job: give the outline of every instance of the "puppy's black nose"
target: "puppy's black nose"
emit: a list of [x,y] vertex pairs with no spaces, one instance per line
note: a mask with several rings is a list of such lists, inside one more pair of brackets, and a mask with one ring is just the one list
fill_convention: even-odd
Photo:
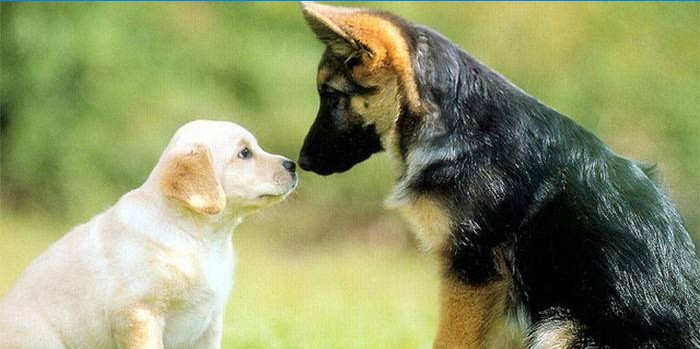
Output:
[[308,157],[304,155],[301,155],[299,159],[299,164],[301,168],[305,170],[309,170],[311,166],[310,161]]
[[293,173],[296,171],[296,164],[292,161],[288,160],[284,160],[283,163],[283,167],[290,172]]

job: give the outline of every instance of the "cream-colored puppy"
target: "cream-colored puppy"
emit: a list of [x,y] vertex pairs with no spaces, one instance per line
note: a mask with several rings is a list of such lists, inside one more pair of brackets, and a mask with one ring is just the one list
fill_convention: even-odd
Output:
[[149,177],[141,187],[126,194],[115,205],[86,223],[75,228],[32,262],[0,304],[0,348],[219,348],[221,344],[222,318],[226,301],[232,286],[234,259],[231,240],[232,231],[245,215],[257,209],[282,200],[296,185],[295,164],[283,157],[267,153],[259,147],[253,135],[234,123],[217,121],[194,121],[183,126],[176,133]]

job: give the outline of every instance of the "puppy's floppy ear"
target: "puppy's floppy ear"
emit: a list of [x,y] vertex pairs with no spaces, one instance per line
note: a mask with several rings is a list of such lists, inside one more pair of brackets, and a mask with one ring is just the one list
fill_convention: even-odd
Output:
[[350,17],[363,10],[358,9],[338,7],[318,4],[311,2],[302,2],[301,5],[303,14],[305,19],[317,37],[333,51],[337,55],[343,57],[356,57],[358,53],[362,53],[371,55],[371,51],[349,30],[347,21]]
[[160,181],[161,190],[166,197],[176,200],[184,204],[191,210],[201,214],[211,215],[220,213],[226,205],[226,199],[224,191],[214,171],[212,158],[209,150],[205,145],[196,144],[185,151],[175,152],[166,159]]

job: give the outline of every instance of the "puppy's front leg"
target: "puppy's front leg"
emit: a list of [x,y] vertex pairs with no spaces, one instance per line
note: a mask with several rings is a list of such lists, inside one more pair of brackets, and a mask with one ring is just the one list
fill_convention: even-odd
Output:
[[222,334],[223,322],[223,317],[221,313],[216,313],[213,317],[207,329],[197,342],[194,347],[204,349],[221,349]]
[[513,347],[509,345],[495,344],[493,336],[498,332],[497,328],[502,327],[498,324],[499,316],[504,312],[506,283],[500,280],[477,286],[468,285],[451,277],[445,277],[442,281],[440,293],[440,314],[438,331],[433,348],[438,349],[505,348]]
[[147,306],[143,305],[134,305],[115,314],[113,332],[119,349],[163,349],[163,321],[159,314]]

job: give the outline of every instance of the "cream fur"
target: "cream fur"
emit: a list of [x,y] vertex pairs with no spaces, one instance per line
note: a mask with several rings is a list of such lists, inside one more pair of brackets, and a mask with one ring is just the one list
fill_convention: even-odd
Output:
[[[179,129],[146,182],[140,187],[126,194],[112,207],[71,231],[33,261],[0,302],[0,347],[5,348],[220,348],[223,313],[231,289],[235,258],[231,240],[231,232],[247,213],[281,200],[296,186],[296,179],[282,167],[283,157],[266,153],[258,146],[254,137],[242,127],[228,122],[194,121]],[[213,184],[218,182],[225,195],[225,206],[216,214],[200,213],[186,205],[163,194],[160,181],[164,178],[165,164],[178,154],[184,154],[196,147],[205,147],[211,157],[207,166],[213,169]],[[246,145],[253,153],[253,157],[246,160],[236,156]],[[197,205],[205,196],[192,198]]]

